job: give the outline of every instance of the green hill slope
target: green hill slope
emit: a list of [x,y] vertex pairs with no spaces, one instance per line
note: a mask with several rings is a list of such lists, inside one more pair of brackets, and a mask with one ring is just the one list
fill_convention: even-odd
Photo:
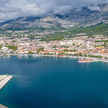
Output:
[[108,36],[108,24],[100,24],[96,25],[87,27],[84,27],[72,28],[64,32],[55,32],[57,33],[47,35],[43,38],[41,39],[46,41],[55,40],[60,40],[65,38],[69,38],[77,36],[80,36],[81,33],[81,36],[83,32],[83,35],[92,37],[96,35],[101,35]]

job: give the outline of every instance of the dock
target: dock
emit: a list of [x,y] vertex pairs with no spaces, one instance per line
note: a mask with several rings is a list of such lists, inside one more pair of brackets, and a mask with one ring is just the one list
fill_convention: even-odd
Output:
[[[7,75],[0,75],[0,90],[11,80],[13,76]],[[0,106],[0,108],[1,108],[1,107]]]

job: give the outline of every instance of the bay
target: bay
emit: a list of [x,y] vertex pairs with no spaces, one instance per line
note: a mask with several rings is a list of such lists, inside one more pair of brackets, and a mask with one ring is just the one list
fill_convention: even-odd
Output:
[[67,58],[45,57],[23,57],[19,58],[16,56],[11,56],[10,58],[6,57],[0,57],[0,75],[5,74],[9,74],[14,76],[14,77],[0,92],[0,104],[2,104],[9,107],[10,108],[108,108],[108,63],[97,62],[95,63],[85,63],[81,64],[77,62],[77,59]]

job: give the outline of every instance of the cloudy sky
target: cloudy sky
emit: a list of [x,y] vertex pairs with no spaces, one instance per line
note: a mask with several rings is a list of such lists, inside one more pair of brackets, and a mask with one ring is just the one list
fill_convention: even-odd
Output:
[[102,2],[107,2],[108,0],[0,0],[0,22],[6,20],[14,18],[21,16],[39,16],[44,15],[51,12],[56,13],[64,13],[68,12],[71,8],[84,6],[87,5],[95,7],[96,6],[99,4],[104,3]]

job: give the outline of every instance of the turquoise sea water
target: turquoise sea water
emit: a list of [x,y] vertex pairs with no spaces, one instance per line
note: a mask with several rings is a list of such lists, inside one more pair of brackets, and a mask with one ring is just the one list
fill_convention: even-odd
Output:
[[14,57],[6,58],[0,57],[0,74],[8,74],[6,73],[13,75],[14,77],[0,92],[0,104],[6,105],[10,108],[108,108],[108,63],[103,63],[99,62],[93,63],[85,63],[81,64],[77,63],[77,59],[67,58],[45,57],[34,57],[36,58],[30,57],[26,57],[20,58],[13,56]]

